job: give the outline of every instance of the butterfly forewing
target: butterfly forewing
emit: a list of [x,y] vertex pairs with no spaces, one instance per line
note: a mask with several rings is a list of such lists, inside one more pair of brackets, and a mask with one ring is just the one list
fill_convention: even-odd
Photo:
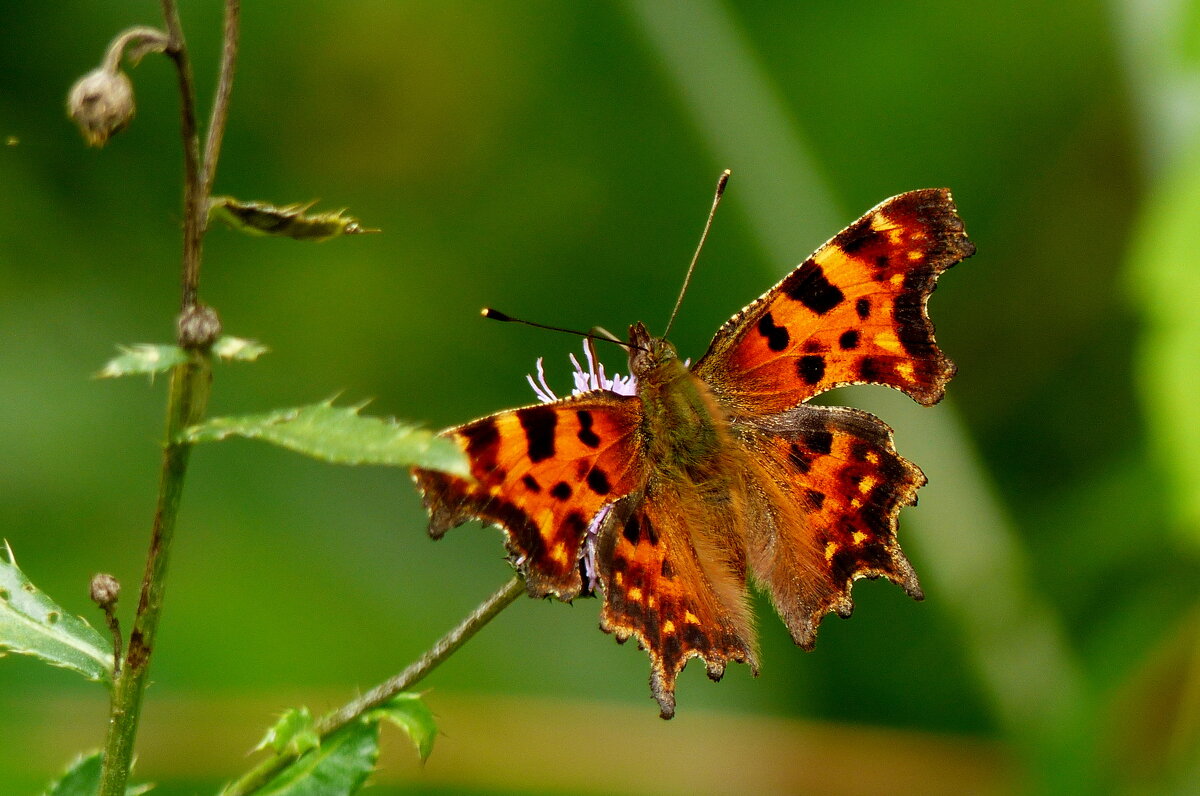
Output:
[[415,469],[414,475],[431,516],[429,533],[438,538],[448,529],[475,518],[501,526],[531,593],[571,599],[581,590],[580,550],[588,525],[602,507],[638,487],[644,468],[637,435],[641,414],[639,399],[599,390],[552,403],[503,412],[442,432],[459,444],[469,459],[473,479],[464,479],[434,471]]
[[925,305],[940,273],[973,253],[948,189],[925,189],[902,194],[883,202],[825,244],[781,282],[723,326],[694,371],[739,414],[767,414],[789,409],[821,392],[842,384],[871,383],[898,388],[926,406],[938,402],[955,368],[936,345]]

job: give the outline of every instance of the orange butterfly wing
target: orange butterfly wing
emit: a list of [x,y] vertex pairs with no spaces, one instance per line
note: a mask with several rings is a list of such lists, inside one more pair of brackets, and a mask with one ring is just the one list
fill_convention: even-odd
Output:
[[[615,635],[620,643],[634,636],[651,659],[651,688],[664,719],[673,717],[675,706],[674,686],[678,673],[692,656],[704,659],[710,679],[720,680],[729,660],[748,663],[757,675],[753,627],[746,596],[744,551],[735,547],[706,545],[695,524],[705,520],[688,510],[698,504],[665,487],[665,493],[636,495],[617,504],[602,525],[597,546],[597,565],[605,589],[600,628]],[[738,522],[733,516],[725,516],[726,523]]]
[[783,411],[835,386],[860,383],[883,384],[903,391],[925,406],[938,402],[955,368],[936,345],[925,305],[940,273],[974,253],[948,189],[926,189],[905,193],[884,201],[829,241],[777,285],[722,326],[694,370],[736,414],[759,415]]
[[506,536],[506,543],[533,596],[553,595],[567,601],[578,595],[582,586],[579,564],[586,530],[600,508],[638,488],[644,478],[644,462],[638,430],[641,417],[641,400],[605,391],[594,391],[551,403],[502,412],[441,433],[457,442],[469,459],[473,481],[430,470],[414,469],[413,474],[430,514],[430,533],[437,539],[449,529],[475,518],[501,526]]
[[899,509],[916,503],[916,491],[927,482],[921,470],[895,452],[890,427],[869,413],[849,408],[804,406],[737,428],[753,455],[751,460],[761,487],[749,541],[749,562],[760,583],[764,584],[798,645],[811,650],[821,618],[831,610],[848,617],[852,609],[850,590],[853,579],[885,577],[902,586],[915,600],[923,597],[914,571],[897,543],[895,534]]

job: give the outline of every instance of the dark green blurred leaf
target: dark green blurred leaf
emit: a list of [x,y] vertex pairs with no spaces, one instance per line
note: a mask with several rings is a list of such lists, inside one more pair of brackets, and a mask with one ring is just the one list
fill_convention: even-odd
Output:
[[[166,372],[177,365],[187,361],[187,354],[180,346],[171,345],[139,344],[132,346],[119,346],[121,355],[111,360],[95,375],[99,378],[113,378],[130,375],[154,375]],[[213,344],[212,353],[220,359],[230,361],[252,362],[268,351],[267,347],[255,341],[224,335]]]
[[242,417],[216,418],[184,431],[182,439],[192,442],[218,441],[233,435],[263,440],[332,463],[356,465],[367,464],[408,467],[417,466],[467,476],[469,472],[465,457],[457,446],[431,432],[395,420],[359,415],[362,406],[334,407],[331,400],[317,404]]
[[1200,291],[1200,252],[1195,243],[1200,224],[1200,138],[1196,138],[1147,199],[1135,234],[1129,261],[1132,288],[1147,322],[1140,352],[1141,389],[1147,420],[1156,433],[1151,437],[1173,481],[1174,510],[1188,538],[1200,545],[1200,315],[1196,304]]
[[261,742],[255,747],[255,751],[270,748],[277,754],[288,752],[294,754],[302,754],[320,746],[320,739],[313,726],[313,719],[308,707],[288,709],[268,731]]
[[367,714],[367,719],[376,720],[386,719],[402,729],[414,744],[422,761],[426,761],[431,754],[437,733],[437,728],[434,716],[419,694],[411,693],[401,693],[384,705]]
[[[99,790],[102,767],[102,752],[98,750],[89,754],[81,755],[71,764],[61,778],[52,783],[45,792],[45,796],[95,796]],[[153,785],[148,784],[126,787],[126,796],[139,796],[153,789]]]
[[380,231],[362,227],[358,219],[345,215],[345,209],[320,213],[307,213],[316,202],[278,206],[258,201],[242,201],[226,196],[211,198],[209,209],[209,219],[221,219],[233,228],[251,235],[288,237],[298,240],[321,242],[337,237]]
[[378,723],[359,721],[349,725],[325,740],[321,746],[306,753],[268,783],[257,793],[278,796],[334,796],[353,793],[360,788],[373,769],[378,756]]
[[81,617],[69,614],[42,592],[38,591],[17,566],[11,550],[5,542],[3,554],[0,558],[0,656],[10,652],[36,657],[52,665],[73,670],[94,681],[109,683],[112,677],[112,646]]

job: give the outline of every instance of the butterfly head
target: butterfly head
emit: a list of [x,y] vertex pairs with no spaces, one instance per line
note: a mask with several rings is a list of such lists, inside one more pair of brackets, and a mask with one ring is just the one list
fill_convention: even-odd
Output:
[[674,346],[665,339],[653,337],[641,321],[629,327],[629,352],[630,373],[640,381],[672,361],[678,361],[678,355]]

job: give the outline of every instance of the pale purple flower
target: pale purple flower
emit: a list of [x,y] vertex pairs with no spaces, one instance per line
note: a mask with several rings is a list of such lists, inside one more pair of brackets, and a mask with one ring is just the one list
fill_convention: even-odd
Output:
[[[625,376],[614,374],[610,377],[606,374],[603,363],[599,363],[593,354],[592,347],[585,342],[584,349],[587,366],[586,370],[573,353],[569,357],[574,369],[572,375],[574,383],[571,394],[575,395],[594,390],[602,389],[629,396],[636,394],[636,380],[633,375]],[[546,382],[543,365],[543,358],[539,357],[536,362],[537,380],[530,373],[525,377],[541,403],[549,403],[560,399]]]

